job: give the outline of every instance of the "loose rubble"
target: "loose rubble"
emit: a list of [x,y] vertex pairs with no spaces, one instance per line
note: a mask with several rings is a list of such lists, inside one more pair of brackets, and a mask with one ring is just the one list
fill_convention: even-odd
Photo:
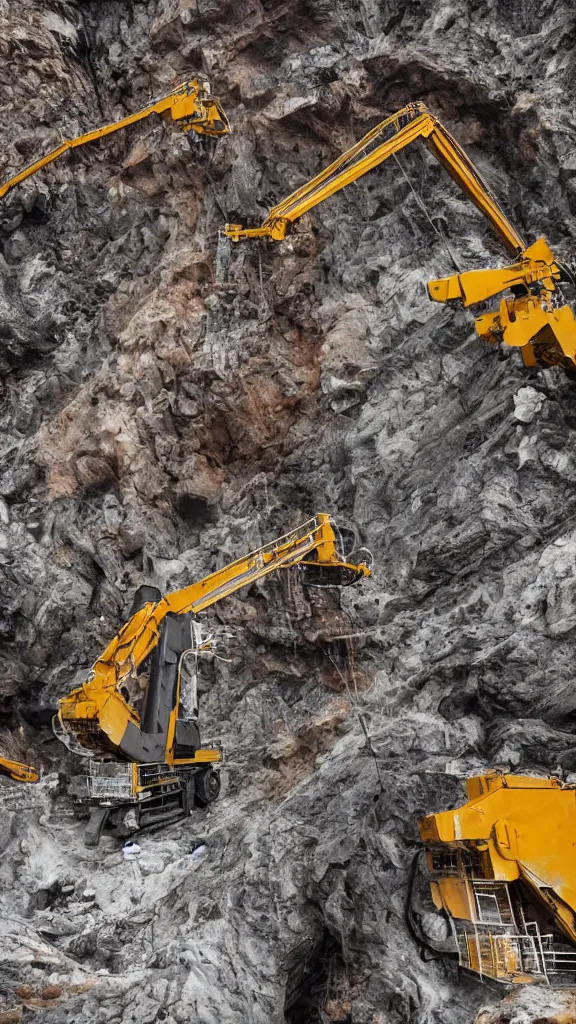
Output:
[[[518,357],[482,348],[469,315],[431,306],[423,287],[427,278],[489,263],[502,254],[487,225],[421,148],[400,160],[414,191],[393,161],[322,205],[282,244],[218,243],[218,227],[238,214],[254,220],[384,116],[413,99],[424,99],[467,147],[520,230],[534,239],[544,233],[571,255],[576,209],[573,115],[574,10],[563,1],[383,2],[147,0],[137,3],[23,0],[0,3],[2,179],[66,136],[139,108],[183,71],[205,69],[233,124],[233,134],[212,152],[154,122],[71,155],[11,193],[0,207],[1,264],[0,697],[2,750],[44,768],[38,805],[2,809],[0,1024],[48,1011],[51,1024],[247,1024],[407,1024],[491,1024],[573,1019],[573,994],[529,990],[508,998],[459,973],[449,960],[424,961],[405,924],[405,903],[420,814],[461,802],[461,778],[485,767],[576,772],[572,675],[576,596],[574,384],[556,370],[527,374]],[[83,765],[52,737],[54,702],[77,682],[119,626],[140,583],[173,589],[279,534],[321,507],[357,525],[375,557],[375,578],[351,594],[304,591],[296,577],[268,580],[223,604],[209,621],[230,633],[224,659],[207,663],[201,703],[204,734],[223,740],[226,790],[211,809],[162,833],[139,837],[140,856],[125,860],[118,841],[87,851],[74,807]]]

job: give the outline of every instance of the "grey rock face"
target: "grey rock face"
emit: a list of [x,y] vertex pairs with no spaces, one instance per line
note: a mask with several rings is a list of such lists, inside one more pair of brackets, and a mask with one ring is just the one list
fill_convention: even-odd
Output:
[[[416,146],[308,214],[284,243],[218,244],[224,219],[260,222],[267,210],[385,116],[412,99],[424,99],[465,145],[527,240],[542,235],[569,256],[575,231],[574,6],[562,0],[453,2],[146,0],[139,2],[0,2],[2,179],[67,137],[135,110],[169,90],[174,75],[204,69],[233,123],[233,134],[212,152],[151,121],[70,155],[16,189],[0,205],[0,358],[2,370],[0,516],[1,748],[60,774],[61,783],[4,810],[0,886],[3,944],[0,1022],[16,1021],[49,1008],[52,1023],[352,1024],[463,1023],[500,998],[444,961],[425,962],[407,929],[404,912],[420,814],[460,802],[462,776],[489,767],[576,772],[572,670],[576,602],[574,582],[575,385],[556,370],[527,375],[515,354],[486,351],[473,332],[472,316],[429,304],[426,279],[506,259],[489,228],[428,154]],[[203,668],[203,736],[220,736],[227,752],[225,792],[213,808],[163,834],[141,837],[142,856],[128,863],[110,840],[97,853],[84,848],[71,801],[82,767],[52,737],[49,720],[56,700],[78,682],[124,619],[138,584],[177,588],[275,536],[320,509],[355,524],[376,558],[374,579],[349,593],[312,592],[288,572],[221,604],[207,618],[225,639],[220,655]],[[567,1005],[542,994],[517,1000],[517,1021],[549,1016]],[[500,1021],[495,1005],[480,1020]]]

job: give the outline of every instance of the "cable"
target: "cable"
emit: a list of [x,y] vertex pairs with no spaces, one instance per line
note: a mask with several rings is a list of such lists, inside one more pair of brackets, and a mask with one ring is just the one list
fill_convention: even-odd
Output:
[[[329,658],[339,674],[345,685],[351,705],[356,715],[365,737],[367,748],[374,759],[376,771],[381,793],[385,792],[384,785],[380,769],[377,753],[372,743],[372,739],[363,712],[360,710],[358,692],[353,666],[351,668],[352,676],[354,684],[356,699],[352,696],[347,676],[341,672],[334,658],[329,653]],[[350,668],[349,649],[347,643],[348,664]]]
[[417,203],[435,232],[444,246],[454,268],[458,273],[462,273],[462,269],[459,265],[444,235],[433,221],[430,216],[426,206],[422,198],[418,195],[402,165],[397,155],[394,152],[393,157],[398,167],[409,187]]
[[[420,950],[421,959],[425,962],[429,962],[434,960],[438,960],[445,956],[453,957],[457,955],[449,952],[444,953],[436,949],[422,934],[416,927],[413,918],[412,898],[420,858],[423,851],[419,850],[413,856],[408,882],[407,895],[404,910],[404,918],[407,929],[411,937]],[[424,954],[427,950],[431,955],[427,957]]]

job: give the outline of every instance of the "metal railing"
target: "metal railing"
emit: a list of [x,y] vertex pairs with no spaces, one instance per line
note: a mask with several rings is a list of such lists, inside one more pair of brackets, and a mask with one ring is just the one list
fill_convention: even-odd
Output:
[[539,934],[497,934],[488,929],[481,929],[476,926],[472,932],[457,931],[455,936],[459,955],[459,961],[461,966],[472,970],[479,974],[504,983],[509,983],[529,976],[549,984],[546,960],[543,956]]
[[554,937],[550,934],[542,935],[536,922],[527,922],[525,933],[507,931],[496,933],[491,926],[474,926],[468,931],[457,927],[453,920],[454,930],[460,965],[479,974],[504,983],[519,981],[528,977],[550,985],[550,975],[576,975],[576,950],[562,949],[554,944]]
[[174,767],[163,763],[151,763],[138,765],[138,786],[147,787],[160,784],[169,781],[176,781],[180,778]]
[[87,778],[88,797],[95,799],[104,799],[117,800],[133,797],[133,772],[132,765],[128,763],[106,762],[91,760],[89,764],[89,774]]
[[[109,800],[142,799],[142,793],[152,787],[167,784],[181,784],[182,775],[178,768],[164,763],[147,763],[135,765],[134,763],[92,760],[89,763],[89,772],[86,778],[89,798],[101,800]],[[219,744],[215,742],[214,747],[219,748]]]

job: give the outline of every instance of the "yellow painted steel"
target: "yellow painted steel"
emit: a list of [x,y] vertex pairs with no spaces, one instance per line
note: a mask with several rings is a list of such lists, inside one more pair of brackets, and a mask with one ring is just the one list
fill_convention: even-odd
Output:
[[0,772],[6,774],[15,781],[27,783],[34,783],[38,781],[40,776],[37,770],[29,765],[0,756]]
[[501,341],[510,346],[520,348],[525,366],[562,366],[573,376],[576,369],[576,325],[571,308],[567,305],[554,307],[552,293],[544,292],[539,296],[528,295],[513,299],[502,298],[497,313],[484,314],[476,318],[476,330],[483,339],[492,344],[497,344]]
[[428,295],[434,302],[460,302],[467,307],[482,302],[513,288],[515,297],[502,300],[498,312],[479,316],[476,320],[476,332],[486,341],[521,348],[525,366],[561,365],[570,372],[576,371],[576,324],[571,308],[558,302],[557,285],[563,274],[545,239],[541,238],[528,247],[501,208],[465,151],[438,119],[421,103],[412,103],[383,121],[320,173],[270,210],[263,224],[255,228],[245,228],[237,224],[226,224],[223,234],[237,242],[244,238],[268,237],[274,240],[283,240],[291,224],[305,213],[416,140],[420,138],[490,223],[514,262],[507,267],[471,271],[428,282]]
[[164,786],[168,782],[173,782],[175,777],[174,770],[180,766],[184,766],[188,769],[196,765],[219,764],[223,761],[222,749],[215,747],[206,747],[196,750],[194,757],[183,759],[173,759],[167,763],[168,771],[164,773],[160,772],[153,781],[147,780],[145,784],[141,784],[139,780],[139,771],[140,765],[134,762],[132,764],[132,795],[145,794],[158,787]]
[[557,285],[562,277],[562,269],[543,237],[524,250],[515,262],[505,267],[495,269],[475,270],[428,282],[428,293],[432,300],[442,302],[460,301],[464,306],[474,305],[507,290],[513,290],[515,296],[501,299],[498,311],[480,315],[475,322],[477,333],[490,344],[504,344],[521,349],[524,363],[528,366],[560,365],[572,373],[576,367],[576,324],[572,310],[567,304],[560,305],[557,300]]
[[421,103],[412,103],[384,120],[321,172],[273,208],[262,225],[256,228],[244,228],[240,225],[226,224],[223,233],[234,241],[251,237],[269,237],[276,240],[283,239],[290,224],[324,200],[356,180],[420,137],[458,184],[491,223],[508,251],[513,255],[524,249],[524,241],[509,221],[465,152],[438,119]]
[[521,256],[512,264],[502,268],[470,271],[433,281],[428,282],[428,291],[431,298],[437,302],[461,301],[464,306],[476,304],[501,292],[520,286],[528,286],[538,283],[548,291],[552,291],[561,277],[561,270],[544,238],[540,238],[522,252]]
[[211,137],[219,137],[230,132],[229,122],[218,100],[210,94],[208,83],[202,82],[195,78],[181,84],[162,99],[156,100],[140,111],[114,122],[83,134],[70,140],[66,140],[59,146],[18,173],[0,186],[0,198],[4,197],[12,188],[34,174],[69,150],[97,140],[155,114],[165,115],[178,124],[179,129],[185,132],[191,131]]
[[[480,929],[474,894],[475,890],[482,893],[482,885],[504,885],[500,891],[514,893],[518,885],[522,886],[523,898],[536,908],[536,914],[550,917],[558,934],[576,945],[576,788],[557,779],[545,779],[492,772],[467,781],[468,803],[455,809],[428,815],[419,822],[420,837],[428,849],[428,864],[432,871],[431,886],[434,903],[456,922],[465,921]],[[498,938],[497,932],[484,921],[481,934]],[[535,979],[523,976],[512,979],[526,981]]]
[[[222,760],[222,753],[220,749],[216,748],[199,748],[192,759],[186,759],[186,764],[216,763]],[[175,760],[174,764],[178,764],[178,760]]]
[[[158,602],[150,602],[132,616],[96,661],[86,682],[59,701],[58,717],[64,731],[69,732],[74,723],[87,726],[86,735],[79,729],[75,734],[79,742],[91,748],[90,722],[103,732],[113,746],[118,748],[129,723],[140,726],[140,717],[119,691],[120,684],[147,658],[158,642],[161,621],[170,613],[200,612],[227,596],[277,570],[297,565],[322,567],[352,572],[359,578],[370,575],[371,571],[367,563],[357,565],[342,560],[338,552],[336,528],[330,515],[320,513],[297,529],[220,569],[188,587],[168,594]],[[171,763],[171,749],[177,712],[174,708],[167,741],[166,763]]]

